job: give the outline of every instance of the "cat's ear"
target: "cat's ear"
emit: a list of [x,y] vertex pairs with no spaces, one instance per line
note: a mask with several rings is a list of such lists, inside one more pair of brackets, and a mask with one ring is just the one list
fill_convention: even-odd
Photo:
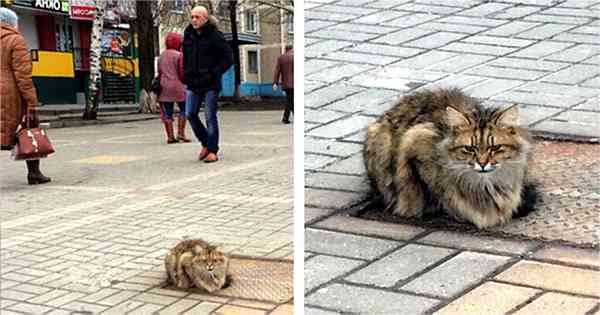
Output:
[[452,127],[467,126],[471,124],[471,122],[467,116],[459,111],[452,107],[448,106],[449,107],[446,107],[447,116],[447,120],[448,124]]
[[520,116],[518,104],[513,104],[513,105],[503,110],[498,114],[496,119],[495,120],[495,124],[497,125],[512,126],[518,126],[520,123]]

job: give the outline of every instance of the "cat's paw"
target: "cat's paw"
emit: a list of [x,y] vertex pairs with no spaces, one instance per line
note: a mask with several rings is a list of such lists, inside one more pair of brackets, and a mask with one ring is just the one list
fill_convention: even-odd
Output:
[[422,200],[414,198],[412,199],[398,198],[393,209],[393,214],[404,217],[419,217],[422,215],[424,204]]

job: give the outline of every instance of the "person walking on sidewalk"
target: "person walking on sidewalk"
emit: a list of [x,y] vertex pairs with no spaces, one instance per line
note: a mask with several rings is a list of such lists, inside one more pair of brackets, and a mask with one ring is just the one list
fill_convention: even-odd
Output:
[[273,81],[273,90],[277,89],[278,82],[280,82],[281,77],[282,86],[287,98],[287,103],[284,112],[282,120],[284,124],[290,124],[289,115],[294,112],[294,98],[293,94],[294,89],[293,72],[293,47],[289,44],[286,48],[286,52],[278,58]]
[[[1,150],[10,150],[16,145],[16,132],[20,123],[26,119],[30,127],[38,127],[39,123],[35,109],[38,103],[36,90],[32,80],[32,65],[31,60],[25,39],[18,30],[18,17],[12,10],[5,8],[0,8],[0,108],[0,126]],[[40,160],[26,160],[28,172],[27,178],[30,185],[51,182],[50,178],[45,176],[40,172]]]
[[[158,70],[160,81],[161,90],[158,99],[160,103],[161,119],[164,125],[166,131],[168,144],[180,142],[191,142],[185,136],[186,121],[185,112],[185,104],[186,94],[185,87],[183,83],[181,57],[182,35],[172,32],[167,34],[165,42],[167,47],[160,55],[158,59]],[[178,129],[177,138],[174,137],[173,123],[173,114],[175,103],[176,103],[180,111],[178,118]]]
[[[191,10],[191,22],[184,31],[183,54],[184,62],[184,82],[187,86],[186,105],[186,115],[196,136],[203,146],[198,159],[208,163],[218,161],[219,139],[219,133],[217,113],[217,98],[222,87],[221,82],[222,75],[233,65],[233,58],[232,49],[227,43],[222,33],[218,30],[216,18],[209,15],[206,7],[198,6]],[[203,101],[206,121],[206,129],[198,117],[200,105]]]

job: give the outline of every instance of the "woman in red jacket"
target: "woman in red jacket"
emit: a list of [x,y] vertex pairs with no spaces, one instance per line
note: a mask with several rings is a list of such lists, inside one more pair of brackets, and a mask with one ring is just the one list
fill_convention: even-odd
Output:
[[[160,55],[158,61],[158,70],[160,78],[161,91],[158,100],[161,105],[161,119],[164,124],[168,138],[166,143],[191,142],[185,136],[186,119],[185,114],[185,98],[186,100],[185,86],[182,81],[183,76],[181,66],[182,66],[181,49],[183,39],[181,34],[171,32],[166,35],[166,49]],[[178,134],[177,138],[174,137],[173,124],[173,113],[175,102],[178,106],[180,111],[178,118]]]

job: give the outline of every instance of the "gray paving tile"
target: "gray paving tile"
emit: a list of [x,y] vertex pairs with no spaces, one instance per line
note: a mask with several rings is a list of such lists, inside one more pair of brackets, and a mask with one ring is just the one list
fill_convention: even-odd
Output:
[[366,174],[366,170],[364,164],[363,157],[362,159],[362,154],[356,154],[349,158],[342,160],[331,165],[323,169],[324,171],[340,173],[355,175],[361,175]]
[[436,63],[438,63],[448,59],[459,55],[455,53],[439,51],[433,50],[417,56],[400,61],[394,64],[394,66],[409,68],[414,69],[424,69]]
[[590,35],[600,34],[600,27],[596,26],[582,26],[570,30],[569,32],[573,33],[592,34]]
[[588,100],[586,103],[579,105],[576,107],[575,106],[575,110],[582,110],[595,111],[600,112],[600,98],[595,98]]
[[377,12],[377,10],[375,9],[356,7],[345,5],[324,5],[316,8],[310,11],[316,12],[320,12],[319,11],[336,13],[351,14],[357,15],[357,16],[369,14]]
[[359,192],[368,192],[371,188],[367,179],[360,176],[349,175],[333,174],[323,173],[319,173],[309,174],[305,176],[305,187],[350,191]]
[[334,52],[326,55],[324,58],[343,61],[346,62],[351,62],[368,64],[377,65],[387,65],[399,60],[399,57],[393,57],[378,55],[361,53],[349,52]]
[[511,47],[504,47],[488,45],[475,44],[471,43],[459,42],[455,42],[450,44],[440,48],[440,49],[450,51],[462,53],[482,54],[487,55],[491,55],[498,56],[505,55],[518,49],[517,48]]
[[364,193],[355,193],[336,191],[316,189],[305,189],[305,206],[328,209],[345,209],[356,204],[364,199]]
[[430,271],[401,287],[401,289],[419,293],[449,298],[461,292],[467,288],[481,281],[498,268],[508,262],[510,258],[501,256],[484,254],[469,252],[463,252]]
[[553,7],[547,9],[543,11],[543,14],[559,15],[570,16],[578,16],[585,17],[598,18],[600,17],[600,13],[593,10],[585,9],[563,8],[557,7]]
[[332,26],[325,29],[325,31],[331,30],[340,31],[359,32],[364,33],[379,34],[377,35],[387,34],[396,31],[397,29],[393,27],[388,27],[373,25],[360,24],[350,23],[341,23]]
[[318,90],[309,94],[305,96],[305,107],[310,108],[318,108],[323,106],[327,104],[343,98],[349,95],[362,91],[363,89],[358,87],[346,85],[335,84],[326,88]]
[[573,24],[584,24],[591,21],[591,19],[586,17],[578,17],[568,16],[552,15],[538,14],[534,14],[526,17],[523,19],[530,21],[546,22],[550,23]]
[[351,31],[326,30],[325,30],[322,30],[311,34],[312,37],[328,39],[340,40],[354,42],[360,42],[369,40],[379,36],[379,34],[367,33]]
[[415,13],[417,14],[412,14],[404,16],[381,24],[383,25],[399,27],[409,27],[417,25],[429,21],[439,18],[442,15]]
[[494,66],[508,67],[512,68],[525,69],[547,71],[556,71],[568,67],[570,64],[562,62],[553,62],[541,60],[527,59],[523,58],[504,57],[496,59],[490,62],[489,65]]
[[566,108],[582,102],[584,99],[579,97],[563,96],[553,95],[537,93],[519,92],[515,91],[509,91],[493,97],[491,99],[513,102],[519,103],[539,105],[546,106],[553,106],[557,107]]
[[483,3],[479,5],[469,9],[460,12],[461,15],[468,16],[484,17],[497,12],[506,10],[513,5],[499,3],[495,3]]
[[[304,207],[304,224],[310,224],[317,220],[319,220],[326,216],[330,215],[334,210],[330,209],[324,209],[309,207]],[[306,257],[306,252],[305,254],[305,258],[308,258]],[[313,256],[315,255],[311,255],[309,256]]]
[[305,304],[333,308],[340,311],[356,314],[409,314],[413,315],[422,314],[439,303],[437,300],[409,295],[347,285],[338,284],[334,284],[321,289],[305,298]]
[[410,0],[375,0],[377,1],[370,2],[365,5],[365,6],[370,7],[383,9],[387,9],[396,7],[406,2],[410,2]]
[[600,65],[600,55],[596,55],[596,56],[591,57],[581,62],[584,63],[589,64],[593,64]]
[[305,250],[312,252],[352,258],[371,260],[400,245],[400,242],[379,239],[336,232],[326,231],[309,228],[305,230]]
[[319,309],[311,307],[304,307],[304,314],[307,315],[335,315],[340,314],[337,312],[332,312]]
[[490,237],[474,236],[456,232],[441,231],[437,232],[433,232],[418,240],[419,243],[447,246],[449,247],[470,250],[477,250],[488,251],[500,254],[519,255],[525,254],[534,248],[537,244],[536,242],[528,241],[516,241]]
[[600,36],[596,35],[581,34],[571,33],[563,33],[553,37],[554,40],[558,40],[570,42],[582,43],[586,43],[596,45],[600,45]]
[[441,260],[456,252],[455,250],[410,244],[385,256],[364,268],[361,269],[346,277],[348,281],[362,284],[373,285],[379,287],[391,287],[400,281],[405,280],[417,273],[422,271]]
[[411,13],[408,12],[389,11],[384,11],[369,15],[356,19],[354,22],[361,24],[368,24],[383,25],[383,22],[389,21],[399,17],[405,16]]
[[326,165],[336,161],[335,157],[326,156],[314,154],[305,153],[304,158],[304,166],[305,170],[317,170],[325,166]]
[[461,8],[455,7],[446,6],[432,5],[413,3],[408,3],[396,7],[393,9],[398,10],[429,13],[444,15],[453,13],[457,12],[461,10]]
[[311,57],[318,57],[325,54],[344,48],[349,47],[353,45],[351,42],[334,40],[325,40],[305,48],[305,56],[310,58]]
[[568,43],[548,41],[544,41],[526,48],[515,53],[511,54],[511,57],[541,58],[563,50],[573,46],[573,44]]
[[[545,24],[535,27],[523,32],[519,33],[515,37],[531,39],[536,39],[540,40],[549,38],[555,35],[566,31],[574,27],[573,25],[563,24]],[[530,25],[535,23],[529,22]],[[527,22],[520,22],[523,23],[529,23]]]
[[305,34],[307,34],[326,27],[335,24],[335,22],[324,21],[320,20],[309,20],[304,22],[304,30]]
[[592,65],[574,65],[570,67],[559,71],[555,73],[544,78],[542,81],[547,82],[553,83],[574,84],[580,83],[599,74],[600,74],[600,68],[596,66]]
[[597,88],[600,88],[600,77],[594,77],[596,78],[589,79],[582,83],[581,86]]
[[393,99],[397,98],[399,92],[386,90],[367,89],[366,90],[345,98],[326,106],[325,109],[347,112],[351,113],[354,112],[369,110],[380,104],[388,102]]
[[445,32],[437,32],[403,44],[404,45],[414,47],[422,48],[431,49],[443,46],[449,43],[463,38],[467,35],[461,34]]
[[461,72],[465,70],[484,63],[493,59],[493,56],[476,55],[466,54],[462,54],[455,57],[447,59],[430,67],[426,68],[426,70],[455,73]]
[[516,80],[494,79],[489,79],[479,84],[468,87],[465,92],[469,93],[472,97],[483,98],[485,99],[498,94],[504,91],[509,90],[524,83],[524,81]]
[[462,74],[458,74],[447,77],[443,79],[424,86],[419,89],[434,88],[450,88],[455,87],[460,89],[464,89],[470,86],[475,85],[484,81],[488,78],[478,76],[466,75]]
[[520,87],[516,90],[536,93],[552,94],[561,95],[571,96],[578,97],[594,97],[600,95],[600,89],[588,88],[576,86],[567,86],[560,84],[556,84],[541,82],[533,82]]
[[382,43],[392,45],[397,45],[428,34],[430,34],[434,31],[415,28],[411,28],[413,29],[408,29],[402,30],[388,34],[379,38],[372,40],[372,42],[377,43]]
[[597,123],[593,124],[581,124],[575,125],[571,122],[560,121],[552,120],[548,120],[535,125],[533,129],[540,131],[553,133],[558,134],[574,135],[588,137],[596,138],[596,139],[600,138],[600,131],[598,127]]
[[316,255],[304,263],[304,280],[305,292],[311,291],[311,290],[356,268],[365,263],[365,261],[321,255]]
[[461,24],[473,25],[482,26],[498,26],[506,23],[506,21],[501,20],[491,19],[476,17],[452,16],[446,17],[438,20],[438,22],[450,23]]
[[304,62],[304,71],[305,75],[314,73],[322,70],[328,68],[341,65],[341,63],[327,60],[319,59],[312,59]]
[[374,54],[387,56],[406,57],[410,57],[418,54],[424,50],[422,49],[397,46],[367,43],[356,46],[347,48],[346,51],[361,52]]
[[339,13],[323,12],[318,12],[314,10],[311,10],[310,17],[312,19],[330,21],[339,22],[344,21],[348,21],[356,18],[356,15]]
[[573,125],[586,124],[591,126],[595,125],[598,126],[600,119],[600,113],[575,111],[566,111],[552,118],[552,120],[559,121],[567,122],[571,122],[576,123]]
[[[451,6],[456,7],[468,8],[479,4],[482,2],[479,0],[463,0],[459,1],[451,2]],[[414,0],[415,3],[431,5],[449,5],[448,1],[444,0]]]
[[351,64],[347,64],[339,67],[328,69],[323,70],[318,73],[314,73],[310,75],[305,77],[305,79],[332,83],[342,79],[351,77],[357,74],[366,72],[374,67],[371,65]]
[[507,68],[492,66],[483,65],[466,71],[467,74],[486,76],[496,78],[510,79],[532,81],[530,80],[535,80],[547,75],[549,73],[535,70],[529,70],[513,68]]
[[469,42],[483,44],[504,46],[511,47],[522,47],[527,46],[535,42],[534,41],[528,40],[495,36],[480,35],[476,35],[467,38],[462,41],[465,42]]
[[482,35],[505,36],[511,36],[520,33],[537,26],[542,24],[538,23],[521,21],[511,21],[511,22],[494,28],[482,33]]
[[366,128],[366,126],[374,120],[373,118],[362,116],[353,116],[346,119],[338,120],[331,123],[314,129],[309,132],[308,135],[323,137],[328,138],[340,138],[348,135],[358,131],[361,129]]
[[358,152],[362,150],[362,146],[357,144],[351,143],[347,143],[331,140],[317,139],[309,137],[304,138],[304,148],[305,152],[312,153],[330,155],[342,157],[347,157]]
[[469,34],[473,34],[481,32],[489,28],[490,27],[482,26],[469,25],[463,24],[459,24],[441,23],[433,21],[434,22],[428,22],[424,24],[419,25],[420,29],[432,30],[459,33]]
[[326,110],[322,109],[318,110],[314,110],[305,108],[304,117],[306,122],[312,122],[320,124],[324,124],[340,118],[346,115],[346,113],[342,113],[334,111]]
[[505,10],[496,12],[487,16],[492,17],[498,19],[518,19],[539,11],[543,8],[532,6],[518,6],[516,7],[512,7]]

